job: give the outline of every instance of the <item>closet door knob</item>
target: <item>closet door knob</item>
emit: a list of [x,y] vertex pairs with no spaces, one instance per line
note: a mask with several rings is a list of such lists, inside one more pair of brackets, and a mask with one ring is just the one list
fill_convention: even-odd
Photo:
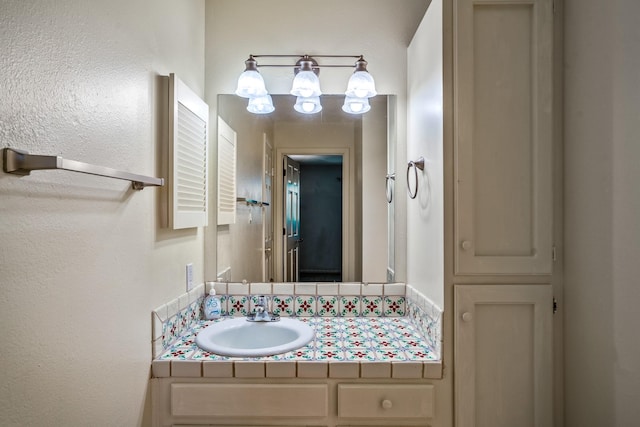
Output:
[[384,399],[381,404],[384,409],[388,409],[392,408],[393,405],[391,401],[387,399]]
[[473,244],[469,241],[465,240],[466,241],[462,241],[461,246],[463,250],[467,250],[471,249],[472,245]]
[[470,322],[473,318],[473,317],[472,313],[468,312],[466,312],[462,314],[462,320],[465,322]]

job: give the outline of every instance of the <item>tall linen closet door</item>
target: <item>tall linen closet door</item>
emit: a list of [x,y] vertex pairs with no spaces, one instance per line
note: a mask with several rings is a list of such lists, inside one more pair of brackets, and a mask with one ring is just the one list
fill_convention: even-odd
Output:
[[454,45],[455,89],[454,139],[455,149],[455,275],[523,274],[551,274],[552,230],[552,5],[550,0],[513,1],[456,0],[455,4],[454,23],[456,38]]

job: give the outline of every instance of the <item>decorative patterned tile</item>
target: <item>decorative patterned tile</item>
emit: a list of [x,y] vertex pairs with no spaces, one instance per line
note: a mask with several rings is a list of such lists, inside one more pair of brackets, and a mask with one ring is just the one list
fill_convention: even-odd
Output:
[[189,307],[182,309],[179,314],[179,319],[178,334],[182,334],[182,332],[186,331],[189,324],[190,315],[189,311],[190,313]]
[[345,338],[346,334],[340,331],[337,331],[331,328],[325,330],[320,328],[316,328],[315,339],[318,340],[339,340]]
[[176,323],[178,319],[174,316],[169,318],[167,322],[163,324],[163,331],[162,344],[165,349],[178,337],[177,331],[177,327]]
[[342,350],[334,349],[321,349],[316,351],[315,356],[315,360],[325,361],[328,360],[344,360],[345,358],[344,352]]
[[276,295],[272,297],[272,306],[271,304],[273,314],[276,314],[282,316],[290,316],[294,315],[294,300],[293,296],[287,295]]
[[340,299],[340,316],[359,316],[361,311],[360,296],[342,296]]
[[317,303],[317,315],[325,317],[329,316],[332,317],[338,316],[339,305],[337,296],[318,296]]
[[233,316],[244,316],[248,315],[249,305],[249,301],[248,296],[242,295],[229,295],[227,303],[227,307],[228,315]]
[[168,350],[160,356],[160,360],[188,360],[195,350],[191,349],[176,348],[174,349],[170,349]]
[[343,341],[339,339],[330,339],[326,340],[316,340],[316,351],[340,350],[344,349],[345,345]]
[[361,302],[361,312],[362,316],[369,317],[378,317],[382,315],[383,309],[383,301],[382,297],[378,296],[363,296]]
[[[219,295],[220,303],[221,316],[225,316],[229,315],[228,308],[228,296],[226,295]],[[202,319],[203,318],[203,314],[202,303],[200,306],[200,317],[198,318]],[[203,297],[203,301],[204,303],[204,299]]]
[[403,349],[404,347],[401,342],[398,341],[391,338],[385,337],[375,337],[371,342],[375,348],[386,348]]
[[273,360],[291,360],[310,361],[315,360],[315,347],[311,344],[294,351],[272,356]]
[[406,354],[402,350],[395,348],[382,348],[377,350],[376,351],[376,357],[381,361],[405,360],[407,360]]
[[200,349],[196,349],[193,354],[192,352],[191,358],[194,360],[229,360],[230,358],[226,356],[222,356],[217,354],[208,352]]
[[372,346],[372,342],[366,338],[356,337],[346,337],[342,342],[346,348],[355,349],[367,349]]
[[405,298],[398,296],[385,296],[383,305],[384,309],[384,316],[395,316],[399,317],[405,315]]
[[296,316],[314,316],[316,312],[316,296],[305,296],[299,295],[295,297],[294,305]]
[[302,317],[297,320],[299,320],[310,325],[315,327],[315,325],[323,324],[325,323],[327,319],[326,318],[318,317]]
[[345,359],[348,360],[372,361],[376,360],[376,356],[375,352],[370,349],[364,348],[349,348],[345,350]]
[[437,360],[436,354],[432,352],[426,348],[419,348],[415,349],[410,349],[404,350],[408,360]]

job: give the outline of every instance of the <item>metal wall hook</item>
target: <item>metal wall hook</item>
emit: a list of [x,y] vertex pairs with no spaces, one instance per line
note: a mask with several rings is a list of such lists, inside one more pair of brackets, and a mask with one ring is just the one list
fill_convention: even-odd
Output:
[[[415,199],[417,195],[419,187],[418,176],[418,168],[422,171],[424,170],[424,166],[425,162],[424,158],[422,156],[416,161],[409,161],[408,163],[406,175],[407,181],[407,187],[410,199]],[[415,191],[411,191],[410,181],[409,177],[411,168],[414,168]]]

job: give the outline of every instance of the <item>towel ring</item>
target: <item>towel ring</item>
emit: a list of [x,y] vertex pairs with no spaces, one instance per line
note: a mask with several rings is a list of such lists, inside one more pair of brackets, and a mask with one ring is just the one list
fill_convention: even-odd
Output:
[[[410,199],[415,199],[417,195],[419,186],[418,179],[418,169],[424,170],[424,158],[420,157],[417,161],[409,161],[407,168],[407,187]],[[414,170],[415,190],[412,192],[410,182],[409,175],[410,177],[410,171],[413,166]]]
[[388,204],[392,203],[393,197],[393,187],[391,186],[390,185],[389,181],[391,180],[395,181],[395,173],[391,173],[393,174],[387,174],[386,177],[386,199]]

